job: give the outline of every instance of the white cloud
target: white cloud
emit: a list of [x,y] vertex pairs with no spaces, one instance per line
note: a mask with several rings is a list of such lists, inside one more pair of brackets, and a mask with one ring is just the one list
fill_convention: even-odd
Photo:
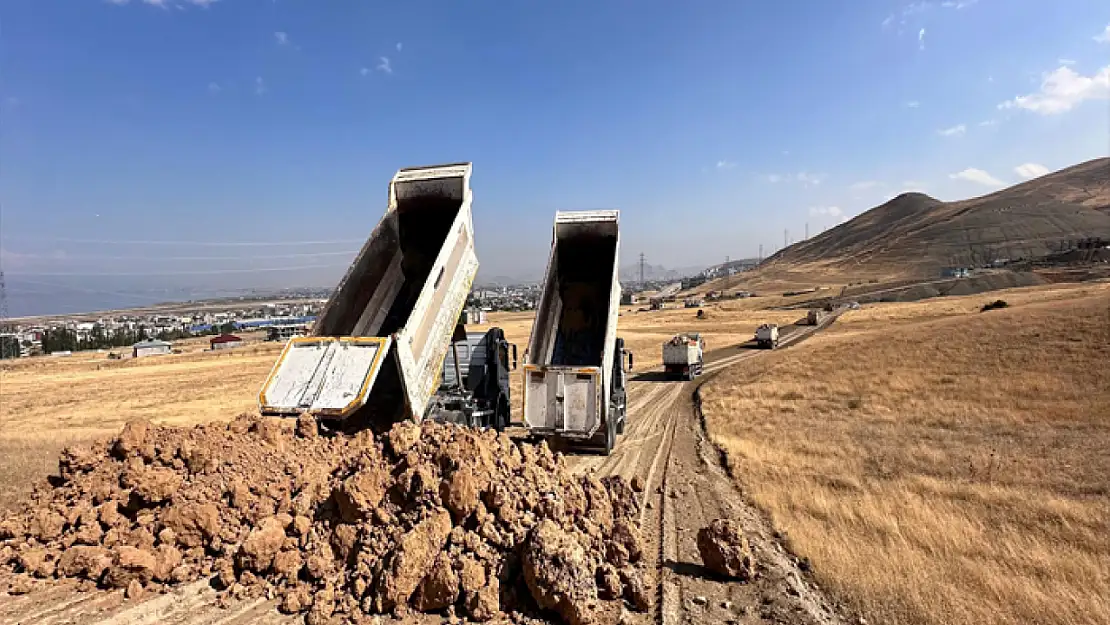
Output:
[[895,18],[894,14],[887,16],[887,18],[883,20],[882,25],[884,29],[891,26]]
[[1005,183],[995,178],[985,171],[977,168],[969,168],[955,174],[948,176],[952,179],[962,180],[993,187],[1003,186]]
[[402,42],[398,42],[395,47],[398,52],[402,51],[403,47],[403,43]]
[[1019,108],[1045,115],[1052,115],[1066,112],[1086,100],[1110,99],[1110,65],[1107,65],[1091,76],[1080,75],[1068,67],[1062,66],[1051,72],[1044,75],[1038,92],[1023,96],[1019,96],[998,105],[999,109]]
[[826,174],[810,174],[806,172],[801,172],[796,175],[796,180],[806,186],[813,185],[818,185],[826,178]]
[[1026,163],[1014,168],[1016,173],[1023,178],[1028,179],[1039,177],[1050,173],[1049,169],[1043,165],[1035,163]]
[[716,169],[730,169],[735,167],[736,163],[724,160],[721,160],[716,163]]
[[366,76],[370,73],[370,69],[366,67],[361,67],[359,71],[360,75],[365,77]]
[[941,136],[952,137],[958,137],[963,136],[966,132],[966,126],[963,124],[959,124],[959,125],[945,129],[939,130],[938,132]]
[[981,127],[989,127],[994,126],[998,124],[998,120],[993,119],[983,121],[978,124]]
[[392,74],[393,72],[391,65],[390,58],[383,56],[379,58],[379,62],[376,68],[377,70],[387,74]]
[[258,95],[263,95],[266,91],[266,86],[262,77],[258,76],[255,80],[255,93]]
[[850,189],[854,191],[861,191],[873,188],[879,185],[879,182],[875,181],[862,181],[850,185]]
[[1105,43],[1110,43],[1110,23],[1108,23],[1103,32],[1095,36],[1093,39],[1098,42]]
[[825,215],[833,217],[839,217],[843,215],[843,211],[838,207],[834,206],[828,207],[811,207],[808,213],[812,216],[821,216]]
[[286,32],[280,31],[275,31],[274,34],[275,39],[278,44],[283,46],[288,44],[289,42],[288,36]]
[[921,104],[917,101],[910,101],[905,104],[906,107],[911,108],[919,108]]
[[902,189],[899,193],[909,193],[913,192],[922,193],[926,192],[924,184],[918,181],[910,180],[902,182]]
[[925,39],[926,30],[925,28],[921,28],[918,34],[919,49],[924,50],[925,48],[924,37]]
[[1065,58],[1061,58],[1056,62],[1062,66],[1067,66],[1076,65],[1076,61],[1073,59]]
[[210,82],[207,87],[207,90],[211,93],[218,93],[222,90],[219,84],[215,82]]
[[[141,0],[142,4],[153,6],[164,9],[168,9],[172,6],[178,9],[184,9],[186,5],[191,5],[206,8],[219,0]],[[111,4],[121,6],[129,4],[131,0],[105,0]]]
[[769,174],[762,176],[768,183],[791,182],[796,182],[808,187],[812,185],[818,185],[827,178],[827,175],[822,173],[812,174],[804,171],[794,174]]
[[977,3],[978,0],[947,0],[941,3],[941,6],[945,8],[954,8],[958,10],[971,6]]

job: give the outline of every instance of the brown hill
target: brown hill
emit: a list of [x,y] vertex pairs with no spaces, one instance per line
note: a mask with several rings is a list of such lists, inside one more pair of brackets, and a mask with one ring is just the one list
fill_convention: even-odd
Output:
[[985,196],[957,202],[943,202],[922,193],[905,193],[817,236],[790,246],[767,259],[757,271],[763,273],[819,271],[823,273],[851,273],[891,277],[935,277],[943,267],[979,266],[997,259],[1035,258],[1060,250],[1071,240],[1089,237],[1110,238],[1110,158],[1100,158],[1046,175]]

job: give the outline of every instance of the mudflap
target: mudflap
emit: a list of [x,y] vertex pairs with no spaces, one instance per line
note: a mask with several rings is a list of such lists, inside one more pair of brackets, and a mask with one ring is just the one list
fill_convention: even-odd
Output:
[[608,421],[593,437],[579,442],[566,439],[560,439],[561,444],[565,445],[570,449],[581,449],[585,451],[600,453],[607,456],[610,455],[616,444],[617,428],[615,421]]
[[620,435],[624,433],[627,417],[627,391],[621,390],[615,400],[615,404],[610,412],[616,416],[615,434]]

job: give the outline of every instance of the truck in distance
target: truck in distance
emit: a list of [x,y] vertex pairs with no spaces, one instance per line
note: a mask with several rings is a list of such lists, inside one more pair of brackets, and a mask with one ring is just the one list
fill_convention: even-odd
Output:
[[755,335],[755,340],[758,348],[773,349],[777,347],[779,343],[779,329],[777,324],[761,324],[757,329]]
[[523,363],[523,421],[533,435],[559,440],[571,446],[596,448],[610,454],[626,422],[626,371],[633,367],[632,355],[617,334],[621,288],[618,280],[619,236],[619,211],[562,211],[556,213],[552,244],[540,298]]
[[677,335],[662,344],[662,357],[665,375],[672,379],[679,379],[692,380],[703,372],[705,343],[700,333],[687,333]]
[[267,415],[294,416],[307,413],[345,429],[385,429],[400,419],[423,419],[437,384],[447,350],[479,264],[475,253],[471,211],[471,163],[402,168],[389,183],[387,210],[318,316],[309,336],[292,338],[286,345],[259,393],[260,412]]
[[825,315],[825,311],[818,309],[810,309],[807,314],[807,324],[813,326],[818,325]]

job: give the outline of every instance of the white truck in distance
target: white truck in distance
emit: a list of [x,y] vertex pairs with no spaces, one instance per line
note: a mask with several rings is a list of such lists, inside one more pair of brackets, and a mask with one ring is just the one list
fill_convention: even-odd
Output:
[[663,344],[662,353],[665,374],[670,378],[692,380],[702,373],[704,361],[704,340],[699,333],[678,334]]
[[261,389],[259,403],[262,414],[295,416],[306,412],[324,421],[342,422],[344,429],[383,429],[404,418],[422,420],[437,386],[444,360],[479,263],[474,249],[471,207],[470,163],[399,169],[390,183],[387,210],[321,312],[309,336],[290,339]]
[[778,346],[779,342],[779,327],[775,324],[762,324],[757,329],[755,335],[756,344],[759,348],[772,349]]
[[616,337],[621,289],[618,281],[619,233],[619,211],[556,212],[553,241],[540,299],[523,363],[523,419],[530,432],[538,436],[560,440],[573,446],[586,446],[602,449],[607,454],[613,449],[617,435],[623,432],[626,418],[626,369],[632,369],[632,354],[624,350],[623,339]]

